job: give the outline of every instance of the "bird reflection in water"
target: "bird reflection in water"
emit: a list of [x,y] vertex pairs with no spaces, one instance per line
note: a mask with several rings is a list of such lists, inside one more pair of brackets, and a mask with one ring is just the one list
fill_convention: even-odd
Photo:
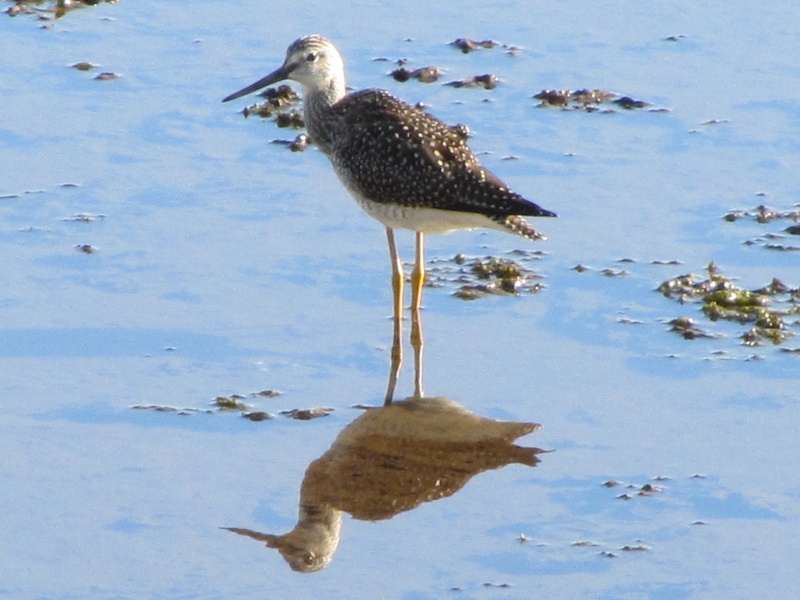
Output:
[[305,572],[319,571],[329,563],[338,545],[344,511],[356,519],[374,521],[392,518],[421,504],[453,495],[478,473],[516,463],[534,467],[539,461],[540,449],[513,445],[514,440],[539,428],[537,423],[507,422],[484,418],[469,411],[454,401],[443,397],[411,398],[379,408],[370,409],[342,430],[329,450],[307,467],[301,487],[298,524],[289,532],[282,535],[265,534],[242,528],[224,528],[232,532],[265,542],[268,547],[278,549],[293,570]]
[[[324,568],[331,560],[339,544],[343,513],[348,513],[355,519],[374,521],[392,518],[421,504],[453,495],[478,473],[516,463],[534,467],[539,461],[537,455],[545,451],[538,448],[517,446],[513,441],[540,428],[536,423],[499,421],[482,417],[468,410],[453,400],[442,397],[423,397],[421,386],[421,345],[415,344],[415,395],[408,399],[369,409],[340,432],[330,449],[307,467],[301,487],[298,523],[290,532],[282,535],[267,534],[243,528],[224,527],[229,531],[264,542],[271,548],[276,548],[295,571],[312,572]],[[389,386],[392,391],[398,375],[400,352],[394,351]],[[421,334],[419,316],[412,313],[413,327]],[[395,334],[394,343],[400,343]]]

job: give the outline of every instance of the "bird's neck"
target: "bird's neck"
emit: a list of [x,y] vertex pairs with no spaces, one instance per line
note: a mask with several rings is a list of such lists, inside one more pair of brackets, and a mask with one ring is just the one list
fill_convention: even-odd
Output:
[[325,154],[329,154],[333,140],[334,130],[334,119],[331,107],[344,97],[346,93],[344,82],[333,78],[327,85],[304,90],[304,116],[308,133],[312,140]]

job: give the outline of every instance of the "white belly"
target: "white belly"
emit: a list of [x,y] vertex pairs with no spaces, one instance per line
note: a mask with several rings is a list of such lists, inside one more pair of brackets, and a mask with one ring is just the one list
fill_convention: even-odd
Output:
[[342,177],[342,182],[366,213],[388,227],[395,229],[404,229],[434,234],[441,234],[457,230],[466,230],[482,227],[506,231],[504,226],[481,214],[420,207],[406,207],[398,205],[378,203],[365,198],[350,188]]
[[405,229],[434,234],[441,234],[456,230],[471,229],[482,227],[498,228],[502,230],[502,227],[487,217],[479,214],[428,208],[414,208],[380,204],[358,198],[359,203],[368,214],[388,227]]

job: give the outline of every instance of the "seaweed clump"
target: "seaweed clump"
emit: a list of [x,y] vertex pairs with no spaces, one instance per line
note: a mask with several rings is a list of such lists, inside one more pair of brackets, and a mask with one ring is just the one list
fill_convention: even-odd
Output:
[[513,258],[488,256],[470,258],[463,254],[457,254],[450,260],[433,263],[429,269],[427,282],[430,287],[441,287],[451,284],[458,285],[453,294],[456,298],[469,301],[492,295],[521,295],[527,293],[536,293],[542,290],[541,276],[522,263],[527,260],[534,260],[540,258],[540,253],[526,252],[517,252],[518,257]]
[[[269,87],[259,95],[265,101],[243,108],[242,113],[246,118],[252,115],[265,119],[272,119],[277,127],[298,130],[305,128],[305,122],[302,112],[298,107],[300,97],[291,86],[284,84],[277,87]],[[306,133],[301,133],[293,140],[275,140],[274,143],[287,146],[293,152],[303,152],[312,141]]]
[[302,116],[295,108],[299,101],[299,96],[291,86],[284,84],[277,87],[269,87],[259,95],[265,101],[244,108],[242,113],[247,119],[251,114],[265,119],[274,117],[277,125],[281,127],[290,127],[298,129],[304,126]]
[[[619,96],[614,93],[600,89],[560,90],[546,89],[534,95],[533,99],[540,100],[539,108],[556,107],[565,110],[583,110],[587,112],[593,112],[601,110],[607,113],[615,112],[615,108],[609,107],[601,109],[600,105],[614,104],[618,108],[629,110],[641,109],[651,105],[647,102],[626,96]],[[662,112],[666,109],[649,109],[654,112]]]
[[[721,274],[713,262],[707,266],[707,276],[703,278],[692,274],[682,275],[663,282],[657,289],[664,296],[678,301],[682,304],[693,301],[700,301],[702,313],[712,322],[723,320],[750,326],[740,336],[744,345],[757,347],[767,340],[776,346],[795,334],[788,330],[793,325],[797,325],[798,321],[790,322],[789,317],[800,314],[800,289],[788,286],[775,277],[767,286],[752,290],[741,288],[730,278]],[[720,337],[705,333],[690,317],[671,320],[672,330],[682,335],[686,339],[695,339],[699,337]]]

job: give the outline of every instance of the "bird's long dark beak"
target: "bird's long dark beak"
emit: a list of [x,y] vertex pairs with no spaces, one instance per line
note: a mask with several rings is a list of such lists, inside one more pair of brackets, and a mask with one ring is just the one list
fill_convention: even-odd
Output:
[[229,95],[222,100],[222,102],[227,102],[249,94],[277,82],[287,79],[288,73],[288,68],[284,65],[268,75],[248,86],[236,92]]

